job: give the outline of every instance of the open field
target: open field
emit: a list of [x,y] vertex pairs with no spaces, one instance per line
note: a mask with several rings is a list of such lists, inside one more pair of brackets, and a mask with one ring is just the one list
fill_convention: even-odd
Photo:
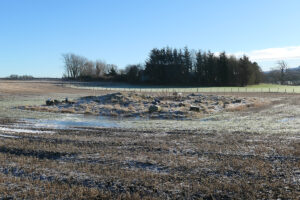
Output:
[[[59,83],[7,82],[0,82],[0,197],[10,199],[298,199],[300,195],[300,98],[298,94],[262,93],[232,93],[236,98],[247,97],[263,98],[271,101],[269,105],[242,110],[228,111],[212,114],[196,120],[177,120],[103,119],[105,123],[114,123],[115,127],[91,126],[76,125],[62,128],[56,124],[45,126],[38,124],[40,120],[61,121],[70,115],[58,113],[49,113],[15,109],[15,107],[23,105],[39,105],[49,98],[77,98],[90,95],[101,95],[112,91],[100,91],[63,87]],[[86,115],[72,115],[72,120],[91,120]],[[93,118],[93,122],[102,119]]]
[[74,83],[76,82],[70,84],[66,83],[62,84],[66,87],[81,89],[87,89],[97,91],[97,90],[106,91],[122,91],[126,92],[130,91],[139,92],[163,92],[167,93],[178,92],[185,92],[190,93],[194,92],[211,93],[269,93],[281,93],[300,94],[300,86],[281,85],[273,84],[266,84],[252,85],[244,87],[182,87],[150,86],[140,86],[125,84],[115,84],[112,86],[105,83]]

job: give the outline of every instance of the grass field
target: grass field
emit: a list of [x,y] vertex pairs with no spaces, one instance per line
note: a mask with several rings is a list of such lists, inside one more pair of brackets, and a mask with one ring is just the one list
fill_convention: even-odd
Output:
[[293,93],[297,94],[300,93],[300,86],[276,85],[278,84],[266,84],[252,85],[245,87],[176,87],[154,86],[140,86],[124,84],[110,86],[110,85],[100,85],[93,83],[78,83],[74,84],[64,84],[64,86],[72,88],[84,89],[97,90],[120,91],[125,91],[148,92],[169,92],[167,93],[174,92],[200,92],[223,93],[242,93],[246,92],[259,93]]

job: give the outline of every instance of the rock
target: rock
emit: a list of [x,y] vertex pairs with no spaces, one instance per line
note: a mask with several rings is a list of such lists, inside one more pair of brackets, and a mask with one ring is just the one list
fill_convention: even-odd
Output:
[[68,104],[75,104],[75,102],[73,101],[68,101]]
[[47,101],[46,99],[46,104],[47,106],[51,106],[54,105],[54,101],[50,99],[48,99]]
[[177,105],[180,107],[185,107],[185,104],[182,102],[181,102]]
[[152,105],[149,107],[149,111],[150,113],[155,112],[160,112],[161,111],[161,107],[157,105]]
[[152,104],[156,105],[161,102],[160,101],[160,100],[156,98],[155,100],[154,98],[154,102],[153,100]]
[[233,103],[241,103],[243,101],[240,99],[236,99],[231,102]]
[[200,108],[196,106],[190,106],[190,111],[200,112]]
[[61,103],[60,101],[55,99],[53,102],[56,106],[57,105]]
[[155,101],[152,102],[153,105],[157,105],[158,103]]

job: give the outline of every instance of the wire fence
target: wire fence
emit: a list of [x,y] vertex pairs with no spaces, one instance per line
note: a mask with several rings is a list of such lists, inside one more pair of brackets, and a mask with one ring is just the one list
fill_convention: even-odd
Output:
[[252,87],[254,88],[248,87],[203,87],[195,88],[197,87],[189,88],[148,88],[139,87],[141,88],[119,87],[115,87],[93,86],[83,86],[71,84],[64,84],[63,87],[68,87],[80,89],[86,89],[94,91],[105,91],[138,92],[151,93],[155,92],[172,93],[176,92],[179,93],[269,93],[292,94],[300,94],[300,86],[294,86],[296,87],[291,86],[283,87],[282,86],[277,88],[273,87],[268,88],[264,87],[258,88],[260,87]]

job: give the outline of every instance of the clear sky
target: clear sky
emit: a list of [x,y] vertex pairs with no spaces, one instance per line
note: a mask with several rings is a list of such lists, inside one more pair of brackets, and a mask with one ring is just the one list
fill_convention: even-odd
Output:
[[286,60],[290,67],[300,66],[300,0],[294,0],[145,0],[0,0],[0,78],[14,74],[25,74],[40,77],[62,77],[63,67],[62,53],[73,53],[81,55],[93,60],[99,59],[116,65],[120,68],[124,68],[128,64],[143,63],[148,56],[150,50],[154,47],[158,48],[167,46],[179,48],[187,46],[191,49],[211,50],[213,52],[225,51],[234,55],[248,54],[253,61],[257,61],[264,70],[274,67],[277,60],[282,59]]

